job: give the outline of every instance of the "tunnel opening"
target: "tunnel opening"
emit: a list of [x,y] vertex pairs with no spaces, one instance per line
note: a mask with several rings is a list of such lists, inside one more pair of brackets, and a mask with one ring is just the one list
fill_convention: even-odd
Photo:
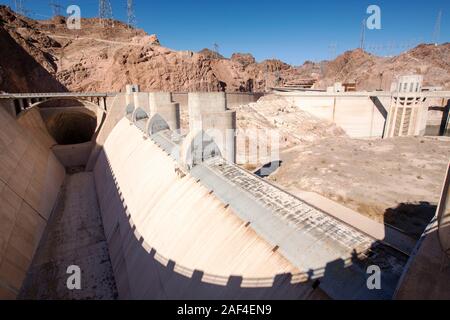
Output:
[[68,111],[57,114],[50,118],[48,120],[46,124],[49,132],[59,145],[68,145],[79,144],[91,141],[97,126],[97,121],[95,117],[86,113],[77,111]]

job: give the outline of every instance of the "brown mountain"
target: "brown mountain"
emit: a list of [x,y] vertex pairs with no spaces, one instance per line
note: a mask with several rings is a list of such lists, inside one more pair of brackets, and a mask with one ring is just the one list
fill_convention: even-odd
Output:
[[450,88],[450,44],[435,45],[422,45],[393,58],[378,57],[358,49],[344,53],[334,60],[317,63],[307,61],[301,66],[295,67],[275,59],[256,62],[253,56],[247,53],[235,53],[229,60],[207,49],[198,52],[173,50],[163,47],[155,35],[149,35],[141,30],[132,29],[118,21],[110,21],[107,28],[97,19],[82,19],[82,30],[67,30],[64,17],[56,17],[50,20],[37,21],[18,15],[5,6],[0,6],[0,90],[11,92],[34,91],[120,91],[129,83],[139,83],[142,90],[153,91],[159,90],[176,91],[212,91],[225,90],[229,92],[263,91],[269,87],[295,82],[300,79],[313,78],[318,80],[316,87],[324,88],[336,81],[357,81],[358,89],[372,90],[381,87],[387,90],[395,76],[407,73],[418,73],[424,75],[426,85],[437,85]]

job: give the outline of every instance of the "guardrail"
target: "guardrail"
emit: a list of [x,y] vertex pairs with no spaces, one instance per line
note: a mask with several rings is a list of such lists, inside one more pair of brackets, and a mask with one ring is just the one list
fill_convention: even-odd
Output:
[[67,97],[113,97],[117,95],[116,93],[93,93],[85,92],[87,93],[66,92],[62,92],[58,93],[6,93],[0,94],[0,98],[7,99],[15,99],[38,98],[46,98]]

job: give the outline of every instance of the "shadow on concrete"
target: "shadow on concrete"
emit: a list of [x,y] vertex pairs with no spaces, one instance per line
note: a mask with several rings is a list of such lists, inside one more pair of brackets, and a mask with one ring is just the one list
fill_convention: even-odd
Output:
[[446,106],[430,106],[427,111],[442,112],[442,114],[441,121],[439,125],[427,125],[425,135],[432,136],[450,136],[449,118],[450,104],[450,100],[448,100]]
[[302,299],[313,298],[317,295],[321,298],[328,297],[322,292],[315,292],[314,281],[308,278],[308,274],[279,274],[271,278],[244,278],[238,274],[227,277],[205,273],[204,271],[187,268],[170,259],[159,254],[156,248],[152,248],[137,231],[110,166],[104,150],[99,153],[97,165],[94,172],[101,213],[104,225],[110,255],[120,299]]
[[383,131],[381,136],[384,137],[387,124],[388,113],[386,109],[382,103],[377,96],[370,96],[371,101],[373,102],[375,106],[383,117],[385,121],[384,122]]
[[420,202],[418,203],[401,203],[395,207],[386,209],[384,215],[384,223],[398,229],[403,233],[418,240],[435,215],[437,206],[428,202]]
[[447,104],[444,108],[439,133],[440,136],[449,135],[450,135],[450,131],[449,133],[450,128],[448,127],[449,121],[450,102],[448,99]]
[[[204,273],[204,271],[187,268],[170,259],[159,254],[138,232],[130,214],[104,150],[99,155],[94,173],[104,227],[120,299],[330,299],[391,299],[408,259],[408,255],[375,239],[369,249],[362,252],[354,251],[349,260],[345,261],[341,259],[331,261],[323,268],[295,274],[280,274],[270,278],[244,278],[238,274],[227,277]],[[366,268],[371,265],[380,266],[382,273],[381,282],[383,290],[368,290],[366,283],[368,276]]]

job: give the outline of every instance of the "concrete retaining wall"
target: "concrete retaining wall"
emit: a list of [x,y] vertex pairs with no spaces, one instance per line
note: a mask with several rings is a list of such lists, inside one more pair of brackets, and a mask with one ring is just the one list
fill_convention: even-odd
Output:
[[98,156],[109,134],[115,126],[125,115],[127,103],[127,98],[130,95],[124,94],[117,94],[114,98],[107,100],[107,114],[102,126],[95,139],[94,145],[86,166],[86,171],[92,171],[95,165]]
[[89,141],[89,142],[77,144],[69,145],[57,145],[52,148],[52,150],[55,155],[64,167],[68,168],[86,166],[93,147],[93,142]]
[[37,110],[31,110],[20,115],[17,121],[3,108],[0,109],[0,182],[0,299],[15,299],[24,279],[43,231],[57,199],[59,191],[65,177],[65,171],[50,149],[53,140],[45,132],[45,127]]
[[[359,138],[368,137],[382,137],[384,130],[385,119],[374,103],[368,97],[324,97],[285,95],[285,97],[291,100],[294,105],[307,112],[319,118],[334,122],[339,126],[351,137]],[[390,102],[390,98],[379,98],[382,104],[388,107]]]

